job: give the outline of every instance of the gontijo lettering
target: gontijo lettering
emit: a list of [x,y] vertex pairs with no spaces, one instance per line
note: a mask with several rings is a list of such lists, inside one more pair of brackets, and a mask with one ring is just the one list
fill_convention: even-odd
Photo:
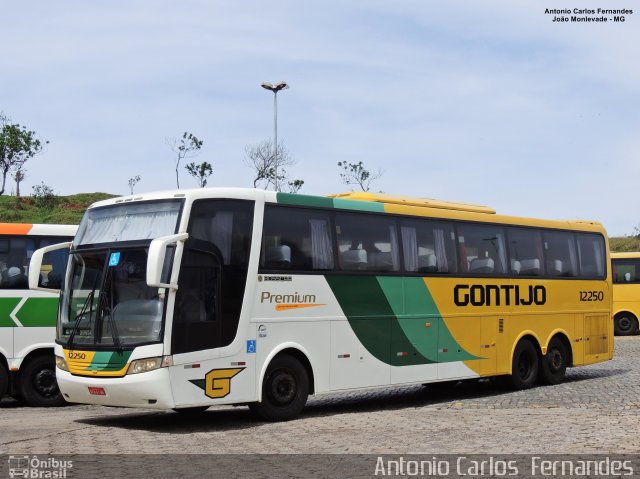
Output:
[[530,285],[526,288],[522,288],[518,285],[471,285],[459,284],[454,287],[454,303],[458,306],[489,306],[493,305],[498,306],[503,305],[507,306],[512,305],[545,305],[547,297],[545,286],[540,285]]

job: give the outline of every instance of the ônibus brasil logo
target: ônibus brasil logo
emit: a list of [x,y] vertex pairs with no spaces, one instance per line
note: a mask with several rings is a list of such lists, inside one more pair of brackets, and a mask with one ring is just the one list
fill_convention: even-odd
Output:
[[63,479],[67,477],[67,473],[73,466],[73,461],[69,460],[63,460],[52,457],[42,459],[37,456],[19,455],[11,455],[8,460],[9,474],[9,478],[56,479]]

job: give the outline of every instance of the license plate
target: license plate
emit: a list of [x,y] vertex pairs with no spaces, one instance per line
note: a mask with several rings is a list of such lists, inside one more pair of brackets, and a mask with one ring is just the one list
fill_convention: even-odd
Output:
[[102,387],[88,387],[89,394],[92,395],[102,396],[106,396],[106,392],[104,388]]

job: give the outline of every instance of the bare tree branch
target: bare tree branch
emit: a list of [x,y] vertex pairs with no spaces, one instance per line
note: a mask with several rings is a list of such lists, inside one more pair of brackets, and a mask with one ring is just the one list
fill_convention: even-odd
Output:
[[277,155],[274,154],[273,144],[270,140],[266,140],[259,143],[245,146],[245,157],[243,161],[245,165],[253,170],[253,188],[275,189],[276,183],[276,171],[277,173],[277,179],[278,191],[281,191],[282,185],[286,185],[292,192],[297,192],[305,182],[300,179],[289,181],[286,167],[295,165],[296,161],[292,159],[290,154],[283,142],[278,142],[278,148]]
[[168,139],[166,140],[168,145],[176,155],[175,162],[176,184],[178,189],[180,188],[179,183],[179,166],[181,161],[186,158],[191,158],[197,155],[202,147],[203,141],[198,139],[196,136],[191,133],[185,131],[180,139],[174,139],[171,143]]
[[366,192],[370,190],[373,182],[383,176],[383,171],[380,169],[373,173],[366,169],[362,161],[355,163],[349,163],[345,161],[336,163],[342,170],[340,177],[343,183],[347,185],[357,185],[361,190]]

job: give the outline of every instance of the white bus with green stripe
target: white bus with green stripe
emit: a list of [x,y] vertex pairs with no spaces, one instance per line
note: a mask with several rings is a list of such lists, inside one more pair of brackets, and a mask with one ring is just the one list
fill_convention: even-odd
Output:
[[[54,354],[55,328],[58,310],[58,293],[30,291],[27,278],[31,256],[36,249],[72,240],[78,226],[64,225],[0,223],[0,399],[7,394],[19,397],[30,406],[49,406],[65,404],[56,384]],[[67,252],[63,250],[47,255],[42,263],[42,268],[37,271],[39,287],[59,288],[64,277],[67,260]]]
[[[63,395],[69,402],[188,411],[203,410],[213,405],[246,404],[264,420],[288,420],[301,412],[309,395],[366,388],[501,376],[511,387],[520,389],[563,381],[566,368],[612,359],[613,351],[611,311],[611,274],[607,236],[600,223],[582,221],[551,221],[504,216],[487,207],[415,198],[358,193],[321,197],[232,188],[215,188],[139,195],[97,202],[88,209],[73,242],[63,291],[56,341],[57,377]],[[34,253],[31,270],[38,270],[41,252]],[[29,283],[37,288],[35,273]]]

